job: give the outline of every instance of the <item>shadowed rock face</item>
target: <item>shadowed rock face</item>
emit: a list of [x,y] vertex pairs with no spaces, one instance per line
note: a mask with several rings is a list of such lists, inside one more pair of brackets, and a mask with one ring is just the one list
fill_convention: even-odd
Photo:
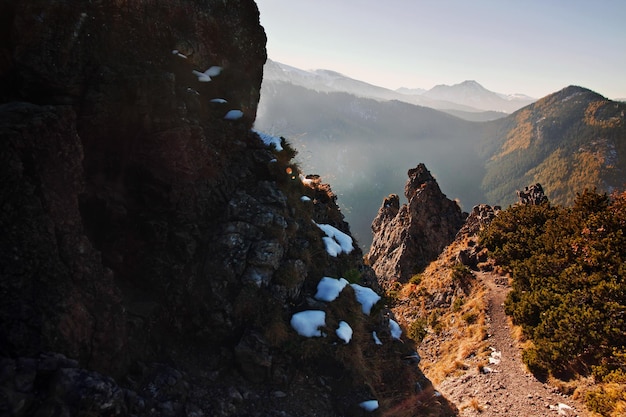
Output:
[[[8,1],[0,6],[1,25],[0,38],[0,134],[2,138],[2,236],[0,245],[2,272],[1,343],[4,354],[34,354],[43,350],[60,351],[93,368],[122,373],[139,350],[156,353],[146,342],[148,333],[158,336],[165,329],[189,330],[195,316],[213,300],[212,295],[196,296],[205,283],[215,225],[235,189],[239,188],[244,177],[255,174],[252,161],[272,158],[249,130],[255,117],[265,58],[265,36],[254,1],[229,2],[155,1],[108,2]],[[203,71],[214,64],[224,68],[211,82],[201,83],[192,71]],[[238,121],[222,119],[229,109],[242,109],[244,116]],[[227,105],[209,102],[216,97],[227,99]],[[217,326],[211,333],[225,334]]]
[[436,181],[422,163],[408,171],[409,178],[405,186],[405,193],[408,203],[400,206],[398,195],[390,195],[384,202],[372,224],[372,229],[374,236],[372,246],[368,256],[370,264],[376,273],[382,286],[389,287],[394,281],[405,282],[413,275],[421,271],[440,254],[444,247],[451,243],[468,215],[462,212],[456,202],[448,199],[441,191]]

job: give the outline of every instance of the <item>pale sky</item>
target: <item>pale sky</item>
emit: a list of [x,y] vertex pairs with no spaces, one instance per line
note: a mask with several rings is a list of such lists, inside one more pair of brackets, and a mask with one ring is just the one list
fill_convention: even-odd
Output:
[[610,98],[626,98],[626,0],[323,0],[256,0],[268,39],[268,58],[303,69],[331,69],[353,78],[392,89],[403,87],[428,89],[438,84],[455,84],[467,80],[475,80],[490,90],[501,93],[522,93],[539,98],[573,84],[588,88]]

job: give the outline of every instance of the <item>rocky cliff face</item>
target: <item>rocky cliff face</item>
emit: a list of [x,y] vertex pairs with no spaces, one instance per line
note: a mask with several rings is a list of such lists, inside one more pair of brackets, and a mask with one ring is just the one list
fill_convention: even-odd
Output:
[[[5,23],[1,86],[3,138],[3,230],[3,284],[13,305],[3,308],[3,326],[10,351],[50,349],[61,351],[97,369],[124,371],[135,349],[146,348],[142,333],[172,326],[180,329],[192,326],[192,311],[206,309],[211,299],[196,297],[205,282],[203,268],[216,222],[225,210],[215,209],[226,204],[238,187],[251,161],[267,154],[248,131],[254,118],[265,57],[265,38],[254,2],[242,1],[227,7],[216,1],[205,5],[184,1],[164,3],[141,1],[125,3],[30,2],[17,1],[5,3],[2,15]],[[204,84],[191,71],[204,70],[213,64],[223,67],[223,74]],[[245,117],[236,121],[223,120],[227,110],[241,109]],[[178,323],[168,314],[179,309],[189,318]],[[229,100],[226,106],[209,102],[215,96]],[[195,302],[183,301],[188,293]]]
[[405,196],[409,202],[400,207],[398,195],[391,195],[385,199],[372,224],[373,243],[368,256],[369,262],[384,287],[389,287],[396,281],[404,283],[413,275],[421,271],[440,254],[443,249],[454,240],[455,235],[462,227],[467,214],[463,213],[456,202],[448,199],[441,191],[436,181],[422,163],[408,171],[409,178],[405,186]]
[[[365,316],[350,286],[334,304],[313,299],[320,278],[327,276],[375,286],[374,274],[362,262],[358,246],[348,253],[329,254],[327,237],[318,225],[325,224],[349,237],[349,231],[330,188],[314,177],[301,182],[299,169],[290,161],[295,153],[284,141],[270,147],[250,128],[254,120],[265,59],[265,37],[255,4],[249,0],[91,2],[11,1],[0,4],[0,169],[1,187],[0,240],[0,415],[160,415],[164,416],[293,415],[360,415],[359,402],[375,398],[386,411],[411,397],[416,410],[432,409],[444,414],[452,412],[445,401],[436,395],[418,368],[403,361],[413,347],[390,336],[388,312],[381,306]],[[309,308],[326,312],[325,338],[303,338],[289,325],[292,314]],[[346,320],[354,327],[353,341],[344,345],[334,334],[339,322]],[[383,345],[375,344],[371,332],[376,331]]]

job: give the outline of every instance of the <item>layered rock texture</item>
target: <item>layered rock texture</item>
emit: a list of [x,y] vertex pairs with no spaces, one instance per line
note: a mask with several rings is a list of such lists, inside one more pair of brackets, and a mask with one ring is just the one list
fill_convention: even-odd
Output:
[[368,257],[369,263],[376,273],[382,286],[387,287],[392,286],[394,282],[406,283],[412,275],[420,272],[441,253],[444,248],[453,241],[455,236],[463,225],[467,214],[462,212],[457,203],[449,199],[443,194],[434,178],[422,163],[408,171],[409,178],[405,186],[405,194],[409,204],[400,205],[398,195],[391,195],[385,199],[372,224],[374,238]]
[[[265,59],[265,35],[253,0],[86,2],[8,0],[0,5],[0,262],[0,415],[303,416],[361,415],[360,402],[377,398],[383,411],[403,413],[410,399],[412,410],[443,415],[453,413],[416,366],[401,359],[412,353],[412,344],[394,339],[389,332],[389,312],[379,305],[369,316],[363,314],[349,286],[333,304],[312,298],[321,277],[345,277],[366,286],[377,286],[373,272],[363,265],[357,244],[351,252],[330,256],[319,223],[350,236],[331,189],[313,177],[303,182],[291,159],[296,152],[285,143],[268,147],[252,129]],[[303,338],[288,324],[293,313],[308,309],[326,311],[325,338]],[[346,345],[334,335],[339,321],[349,321],[355,333]],[[374,344],[373,330],[383,344]]]

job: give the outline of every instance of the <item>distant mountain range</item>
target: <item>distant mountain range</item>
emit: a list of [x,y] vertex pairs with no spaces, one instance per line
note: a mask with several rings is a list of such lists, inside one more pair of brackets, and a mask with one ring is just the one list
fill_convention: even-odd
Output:
[[488,118],[494,119],[505,115],[501,113],[510,113],[535,101],[537,99],[521,94],[510,95],[497,93],[487,90],[475,81],[466,81],[452,86],[444,85],[438,85],[429,90],[402,88],[395,90],[388,89],[351,78],[334,71],[321,69],[315,70],[303,70],[274,61],[268,60],[264,68],[264,81],[268,82],[279,81],[286,82],[321,92],[345,92],[360,97],[371,98],[379,100],[396,100],[446,111],[456,111],[455,115],[462,117],[458,111],[470,113],[492,112]]
[[501,94],[490,91],[486,89],[476,81],[470,80],[450,86],[446,85],[438,85],[425,92],[421,95],[433,99],[457,103],[484,111],[500,111],[510,113],[519,109],[537,100],[524,94]]
[[408,95],[378,87],[328,71],[302,71],[270,62],[266,69],[255,128],[277,135],[285,136],[299,152],[298,159],[304,171],[319,174],[332,185],[354,233],[365,250],[371,241],[370,225],[384,197],[391,193],[402,195],[407,171],[422,161],[434,175],[445,194],[459,201],[465,211],[480,203],[506,206],[516,201],[515,191],[540,181],[552,203],[571,204],[577,192],[587,187],[610,191],[626,184],[626,103],[612,101],[581,87],[570,86],[524,107],[509,115],[502,113],[495,120],[475,118],[467,121],[468,115],[486,115],[465,104],[457,104],[457,110],[439,110],[390,97],[404,96],[423,99],[441,105],[451,102],[426,96],[451,97],[454,90],[461,92],[454,100],[465,97],[465,103],[481,101],[469,92],[476,91],[483,102],[499,97],[471,80],[448,88],[440,86],[419,95]]

